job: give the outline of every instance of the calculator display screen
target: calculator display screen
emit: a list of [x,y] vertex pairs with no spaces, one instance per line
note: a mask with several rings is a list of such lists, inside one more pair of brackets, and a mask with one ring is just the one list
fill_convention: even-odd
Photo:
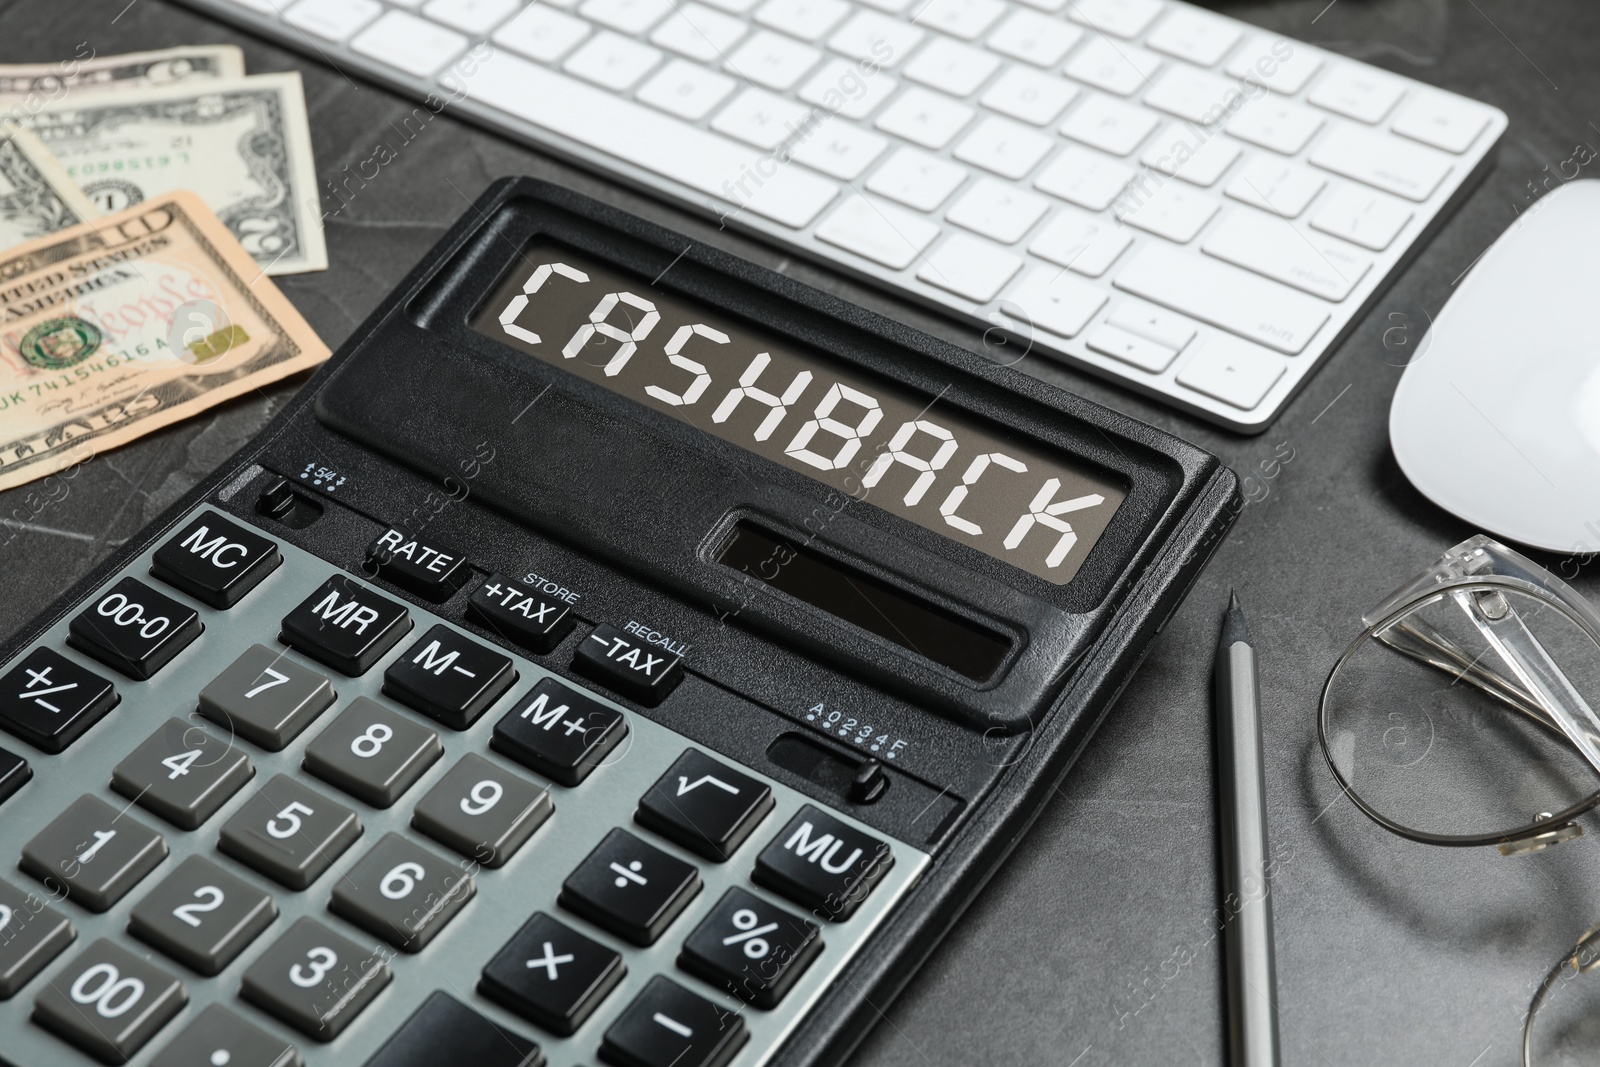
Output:
[[470,328],[731,443],[1053,583],[1070,581],[1126,496],[1125,487],[1090,466],[913,391],[760,330],[727,313],[614,270],[563,246],[536,242],[471,319]]

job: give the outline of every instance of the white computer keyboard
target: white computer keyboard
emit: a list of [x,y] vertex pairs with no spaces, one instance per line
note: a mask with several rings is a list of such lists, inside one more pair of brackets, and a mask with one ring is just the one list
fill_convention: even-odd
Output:
[[892,289],[1033,342],[1030,351],[1065,360],[1243,432],[1262,431],[1482,169],[1508,122],[1501,111],[1182,3],[1141,0],[398,0],[182,0],[336,64],[469,115],[515,137],[669,196]]

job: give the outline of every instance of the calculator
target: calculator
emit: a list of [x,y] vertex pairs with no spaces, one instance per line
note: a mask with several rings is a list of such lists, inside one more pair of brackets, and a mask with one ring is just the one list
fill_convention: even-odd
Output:
[[1175,609],[1239,509],[1238,480],[1212,456],[1156,429],[652,224],[548,184],[511,178],[493,185],[259,437],[0,649],[0,1058],[15,1067],[128,1062],[155,1067],[429,1066],[708,1067],[838,1063],[853,1048],[1017,842]]

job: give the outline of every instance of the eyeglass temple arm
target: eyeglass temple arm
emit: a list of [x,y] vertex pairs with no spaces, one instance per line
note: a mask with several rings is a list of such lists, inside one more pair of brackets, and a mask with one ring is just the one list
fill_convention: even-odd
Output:
[[1600,720],[1522,621],[1520,616],[1499,591],[1458,590],[1450,595],[1515,674],[1525,690],[1537,699],[1539,706],[1559,725],[1568,740],[1600,775]]
[[1546,714],[1533,697],[1516,684],[1474,659],[1429,624],[1407,620],[1373,634],[1377,640],[1396,651],[1470,685],[1526,716],[1562,740],[1567,740],[1560,726]]

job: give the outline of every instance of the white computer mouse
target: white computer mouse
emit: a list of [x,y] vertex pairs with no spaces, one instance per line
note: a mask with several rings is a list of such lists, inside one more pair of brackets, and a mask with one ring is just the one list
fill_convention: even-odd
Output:
[[1420,491],[1443,508],[1502,538],[1553,551],[1581,553],[1600,552],[1600,273],[1600,180],[1573,180],[1546,195],[1524,212],[1495,242],[1458,285],[1399,382],[1390,411],[1391,444],[1400,467]]

